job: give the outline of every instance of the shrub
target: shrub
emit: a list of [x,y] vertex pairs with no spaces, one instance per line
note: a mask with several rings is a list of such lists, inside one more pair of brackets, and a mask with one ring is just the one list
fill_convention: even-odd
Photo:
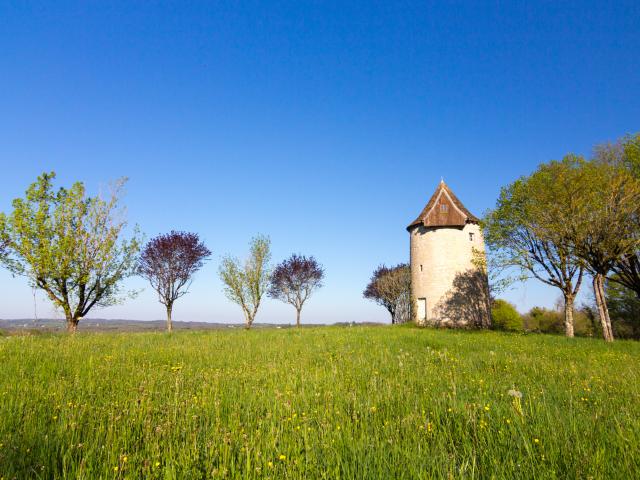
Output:
[[519,331],[523,331],[523,320],[520,314],[512,304],[504,300],[498,299],[493,302],[491,311],[493,327],[500,330]]
[[564,313],[540,307],[533,307],[526,316],[525,324],[527,331],[534,331],[544,333],[560,333],[564,332]]
[[599,322],[595,315],[595,311],[582,307],[574,311],[574,329],[576,336],[586,336],[591,337],[598,336],[602,336],[601,330],[599,327]]
[[607,299],[614,335],[619,338],[640,338],[640,300],[633,291],[613,281],[607,282]]

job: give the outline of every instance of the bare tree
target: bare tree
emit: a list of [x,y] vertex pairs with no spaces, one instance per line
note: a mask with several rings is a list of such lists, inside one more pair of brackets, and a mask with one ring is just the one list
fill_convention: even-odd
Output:
[[388,267],[384,265],[379,266],[374,272],[369,283],[363,293],[364,298],[369,299],[385,307],[391,315],[392,320],[392,324],[405,322],[410,318],[411,286],[411,275],[409,266],[406,264],[400,264],[393,267]]
[[138,274],[149,281],[153,289],[157,292],[160,303],[166,307],[167,319],[167,331],[172,332],[172,311],[174,302],[187,293],[192,281],[192,277],[202,266],[211,253],[207,247],[201,242],[198,235],[194,233],[172,231],[168,234],[160,235],[152,239],[144,248],[140,257],[137,270]]
[[294,254],[275,267],[271,279],[271,283],[269,291],[269,296],[290,304],[294,306],[296,310],[296,326],[300,328],[300,318],[302,308],[305,302],[313,292],[322,286],[322,280],[324,276],[323,268],[318,263],[314,257],[308,257]]
[[227,256],[223,258],[219,271],[220,278],[224,285],[224,293],[231,301],[238,304],[242,309],[245,319],[245,325],[248,330],[251,326],[256,316],[262,298],[269,286],[271,273],[269,266],[270,256],[270,240],[267,236],[258,235],[250,241],[250,256],[242,265],[236,257]]

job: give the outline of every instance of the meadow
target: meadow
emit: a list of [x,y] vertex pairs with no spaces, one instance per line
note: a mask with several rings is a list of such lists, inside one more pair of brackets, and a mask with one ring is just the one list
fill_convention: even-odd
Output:
[[597,339],[475,331],[420,329],[409,326],[281,329],[126,333],[87,333],[0,337],[0,478],[158,478],[332,478],[638,478],[640,470],[640,342],[619,341],[609,344]]

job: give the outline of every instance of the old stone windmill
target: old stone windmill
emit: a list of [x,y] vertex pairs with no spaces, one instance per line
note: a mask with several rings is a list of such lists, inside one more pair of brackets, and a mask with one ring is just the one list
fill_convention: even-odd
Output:
[[420,214],[407,228],[410,235],[410,266],[411,270],[413,313],[415,321],[422,326],[427,324],[457,326],[488,326],[490,322],[489,297],[486,271],[482,265],[484,257],[484,243],[478,218],[469,211],[442,180],[429,201]]

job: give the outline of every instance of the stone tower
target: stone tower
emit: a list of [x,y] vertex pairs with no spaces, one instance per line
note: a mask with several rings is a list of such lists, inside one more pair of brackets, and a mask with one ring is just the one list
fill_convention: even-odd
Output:
[[478,218],[468,211],[445,183],[441,181],[431,198],[420,214],[407,228],[410,235],[410,265],[411,269],[413,314],[416,322],[421,325],[476,326],[488,326],[490,321],[488,282],[485,269],[481,266],[484,255],[484,243]]

